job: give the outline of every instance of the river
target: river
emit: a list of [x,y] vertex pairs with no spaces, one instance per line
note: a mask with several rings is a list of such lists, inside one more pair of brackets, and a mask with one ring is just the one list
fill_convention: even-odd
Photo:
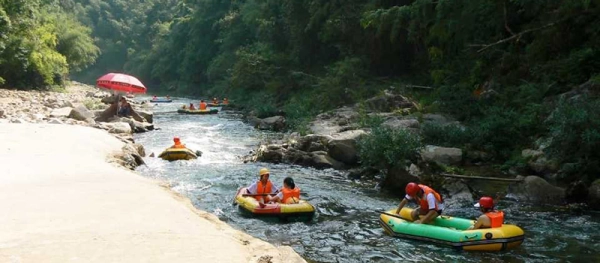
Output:
[[[154,123],[161,130],[135,135],[136,142],[144,145],[147,153],[159,153],[172,144],[172,138],[177,135],[190,149],[203,151],[202,157],[193,161],[166,162],[158,158],[145,157],[146,164],[136,170],[144,176],[168,181],[174,190],[190,198],[196,207],[214,214],[232,226],[274,244],[291,246],[309,262],[600,262],[600,230],[600,217],[598,213],[553,206],[542,207],[522,204],[510,199],[501,200],[497,207],[505,211],[507,223],[518,225],[526,231],[526,241],[516,249],[500,252],[465,252],[434,244],[395,238],[385,235],[378,223],[378,215],[375,211],[392,208],[400,202],[397,198],[379,193],[376,182],[350,180],[335,170],[321,170],[281,164],[250,163],[245,164],[238,158],[255,148],[261,140],[282,136],[277,133],[258,131],[242,122],[239,114],[225,111],[215,115],[182,115],[175,113],[176,108],[191,101],[183,99],[175,99],[173,103],[154,105]],[[271,169],[271,180],[281,186],[284,177],[291,176],[302,189],[304,198],[317,207],[316,216],[309,222],[282,222],[260,218],[250,218],[240,212],[232,202],[237,187],[248,185],[255,180],[261,166]],[[479,212],[469,203],[446,206],[445,214],[474,219]]]

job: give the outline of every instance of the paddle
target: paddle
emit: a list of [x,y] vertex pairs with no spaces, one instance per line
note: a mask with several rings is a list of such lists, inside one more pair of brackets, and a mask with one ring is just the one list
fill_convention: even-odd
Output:
[[404,218],[397,214],[392,214],[382,211],[376,211],[377,213],[382,214],[383,214],[393,217],[405,220],[408,220]]
[[251,196],[249,197],[258,196],[262,196],[277,195],[275,194],[242,194],[242,196],[246,197]]
[[233,198],[232,203],[232,205],[236,205],[236,198],[239,193],[239,191],[244,187],[240,186],[236,191],[236,193]]

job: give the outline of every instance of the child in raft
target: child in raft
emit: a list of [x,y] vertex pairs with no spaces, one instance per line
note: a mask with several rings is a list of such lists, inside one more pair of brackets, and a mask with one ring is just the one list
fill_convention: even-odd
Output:
[[485,228],[489,228],[502,227],[504,220],[504,214],[502,211],[498,211],[494,210],[494,202],[492,197],[485,196],[480,198],[479,202],[473,206],[478,207],[483,214],[476,221],[473,226],[469,227],[469,230],[476,229]]
[[271,202],[278,202],[288,204],[296,204],[299,202],[300,198],[300,188],[296,186],[295,185],[294,180],[290,177],[286,177],[283,182],[283,187],[280,192],[269,200]]

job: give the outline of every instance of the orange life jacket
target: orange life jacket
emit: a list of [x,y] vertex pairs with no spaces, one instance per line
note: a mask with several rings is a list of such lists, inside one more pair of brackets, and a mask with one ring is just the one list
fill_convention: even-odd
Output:
[[295,189],[289,189],[284,187],[281,190],[283,194],[283,197],[281,201],[284,203],[289,204],[297,203],[300,198],[300,188],[298,187],[293,188]]
[[207,108],[207,104],[205,103],[200,103],[199,105],[199,109],[202,110],[206,110]]
[[185,145],[184,145],[179,142],[175,142],[175,144],[170,148],[185,148]]
[[504,213],[501,211],[492,211],[494,212],[489,212],[484,214],[490,219],[491,227],[492,228],[500,227],[503,225],[504,219]]
[[[272,191],[272,184],[269,179],[265,185],[260,181],[258,181],[257,186],[257,195],[264,194],[270,194]],[[255,196],[255,199],[259,200],[263,198],[263,196]]]
[[228,104],[228,100],[223,100],[223,104],[226,105]]
[[427,197],[429,193],[433,193],[435,198],[437,201],[435,204],[435,211],[439,210],[437,203],[442,203],[442,199],[440,195],[435,191],[431,188],[425,185],[419,184],[418,186],[424,191],[424,195],[421,197],[420,202],[420,207],[421,211],[425,212],[429,211],[429,205],[427,199]]

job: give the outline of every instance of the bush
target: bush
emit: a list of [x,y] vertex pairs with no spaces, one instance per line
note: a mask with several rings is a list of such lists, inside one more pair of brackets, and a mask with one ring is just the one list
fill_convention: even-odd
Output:
[[408,160],[416,159],[418,150],[422,147],[419,136],[403,129],[392,129],[385,127],[380,127],[372,130],[372,134],[362,137],[358,143],[359,155],[363,165],[376,167],[382,169],[388,169],[397,165],[406,165]]
[[555,110],[547,120],[546,123],[550,129],[551,142],[546,152],[550,157],[555,158],[562,164],[560,177],[568,181],[572,179],[582,177],[587,180],[591,181],[598,177],[600,173],[600,137],[600,99],[597,98],[593,99],[585,96],[574,100],[560,100]]
[[467,128],[456,125],[444,125],[433,123],[428,123],[423,125],[421,130],[423,138],[423,142],[426,144],[430,144],[439,146],[450,147],[462,147],[469,142],[470,138],[469,132]]

